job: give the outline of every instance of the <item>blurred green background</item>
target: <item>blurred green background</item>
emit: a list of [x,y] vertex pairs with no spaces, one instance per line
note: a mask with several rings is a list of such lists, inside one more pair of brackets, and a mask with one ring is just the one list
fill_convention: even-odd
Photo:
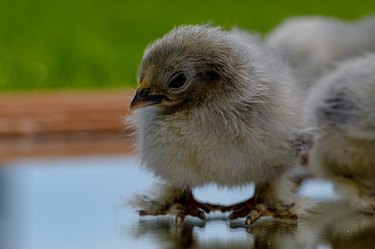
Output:
[[141,58],[143,50],[148,43],[161,36],[176,25],[208,22],[229,28],[234,25],[262,33],[269,31],[287,17],[297,15],[324,15],[340,17],[346,20],[352,20],[371,13],[375,11],[375,0],[329,1],[325,0],[307,1],[295,0],[287,1],[267,0],[249,1],[240,0],[226,1],[213,1],[193,0],[189,1],[163,0],[154,1],[148,0],[129,1],[109,0],[67,0],[63,1],[45,0],[0,0],[0,91],[65,89],[122,88],[135,87],[135,78],[138,64]]

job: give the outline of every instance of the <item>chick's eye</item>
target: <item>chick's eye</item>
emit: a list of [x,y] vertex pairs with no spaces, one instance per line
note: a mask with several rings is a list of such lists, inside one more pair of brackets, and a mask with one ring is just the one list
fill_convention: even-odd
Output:
[[179,88],[183,86],[186,82],[186,76],[182,73],[178,74],[169,84],[169,87],[172,88]]

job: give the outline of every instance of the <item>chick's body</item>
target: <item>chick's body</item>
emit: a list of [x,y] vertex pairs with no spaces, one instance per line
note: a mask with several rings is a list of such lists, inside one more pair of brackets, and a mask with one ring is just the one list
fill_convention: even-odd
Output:
[[[147,95],[153,96],[153,93],[161,99],[157,104],[135,111],[133,119],[138,137],[138,143],[142,164],[169,186],[183,190],[210,183],[229,187],[254,183],[261,186],[270,185],[289,169],[293,167],[294,151],[292,144],[295,132],[299,129],[297,100],[292,78],[288,69],[275,57],[256,42],[252,43],[232,33],[208,26],[183,26],[172,31],[149,46],[145,53],[140,67],[139,80],[141,86],[138,95],[147,88]],[[140,96],[136,97],[134,105],[138,104]],[[156,97],[145,97],[154,100]]]
[[[271,107],[267,108],[261,103],[257,110],[249,110],[248,103],[237,103],[233,106],[223,101],[223,106],[216,106],[206,105],[172,114],[163,114],[152,108],[140,110],[137,116],[139,126],[141,158],[145,166],[166,182],[182,188],[199,186],[210,183],[214,183],[224,186],[235,186],[253,183],[265,183],[271,180],[291,166],[292,153],[288,153],[291,148],[289,143],[292,139],[292,129],[286,126],[282,132],[279,127],[274,127],[286,117],[280,112],[280,121],[270,114],[275,111]],[[258,111],[265,112],[261,117],[261,113],[253,113]],[[294,122],[291,120],[284,120],[288,123]],[[260,124],[258,118],[263,118]]]
[[309,165],[312,171],[318,175],[332,180],[340,193],[356,207],[364,211],[375,213],[375,113],[375,54],[368,55],[341,63],[335,71],[324,77],[312,88],[307,101],[306,113],[308,121],[319,129],[314,139],[312,148],[309,154]]

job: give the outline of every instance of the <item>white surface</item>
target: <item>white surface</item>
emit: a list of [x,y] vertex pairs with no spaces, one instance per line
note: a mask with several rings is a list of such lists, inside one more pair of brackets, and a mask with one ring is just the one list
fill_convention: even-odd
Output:
[[[190,248],[216,248],[219,244],[223,248],[231,248],[235,245],[239,248],[252,248],[255,242],[256,236],[243,228],[241,220],[236,223],[239,229],[233,229],[222,214],[209,215],[210,220],[204,224],[188,220],[187,225],[180,227],[174,224],[173,217],[167,217],[157,218],[153,217],[140,219],[135,211],[124,205],[125,200],[129,198],[134,194],[148,189],[154,180],[152,176],[141,170],[134,159],[125,157],[93,157],[89,158],[34,160],[27,160],[1,166],[0,171],[0,182],[4,187],[4,194],[0,196],[6,204],[2,213],[1,234],[6,244],[0,245],[2,249],[63,249],[70,248],[74,249],[157,248],[174,248],[179,245],[183,248],[187,248],[185,244],[193,243]],[[248,198],[252,195],[253,190],[251,186],[247,188],[228,191],[211,187],[197,190],[195,193],[199,199],[212,202],[231,203]],[[329,183],[317,181],[309,181],[302,185],[300,193],[305,196],[330,199],[335,197],[332,187]],[[281,235],[273,232],[271,238]],[[271,236],[262,234],[258,236]]]

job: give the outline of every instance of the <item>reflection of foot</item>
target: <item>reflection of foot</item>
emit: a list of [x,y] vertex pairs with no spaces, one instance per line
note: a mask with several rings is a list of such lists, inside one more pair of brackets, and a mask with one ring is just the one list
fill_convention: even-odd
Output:
[[251,198],[246,201],[223,208],[222,211],[232,211],[228,218],[232,220],[239,218],[246,217],[246,224],[249,225],[253,223],[257,220],[263,216],[271,216],[279,218],[283,218],[294,219],[298,216],[290,210],[294,205],[284,205],[280,203],[271,203],[263,202],[259,201],[254,198]]
[[139,220],[137,224],[133,224],[129,227],[127,223],[128,229],[124,229],[124,235],[126,238],[129,234],[133,235],[135,240],[138,240],[144,236],[152,235],[152,239],[158,246],[158,248],[196,248],[195,246],[197,242],[196,237],[198,236],[195,228],[199,228],[198,233],[205,227],[205,222],[198,220],[194,220],[178,225],[172,220],[166,217],[163,217],[159,219],[147,220]]
[[199,202],[195,199],[191,191],[192,190],[181,192],[175,195],[169,200],[153,200],[146,196],[142,196],[138,197],[137,203],[142,209],[138,211],[141,216],[152,215],[160,215],[171,214],[176,216],[176,223],[182,224],[186,216],[190,215],[191,216],[196,217],[203,220],[206,218],[206,213],[210,213],[211,211],[220,210],[224,207],[217,205]]

